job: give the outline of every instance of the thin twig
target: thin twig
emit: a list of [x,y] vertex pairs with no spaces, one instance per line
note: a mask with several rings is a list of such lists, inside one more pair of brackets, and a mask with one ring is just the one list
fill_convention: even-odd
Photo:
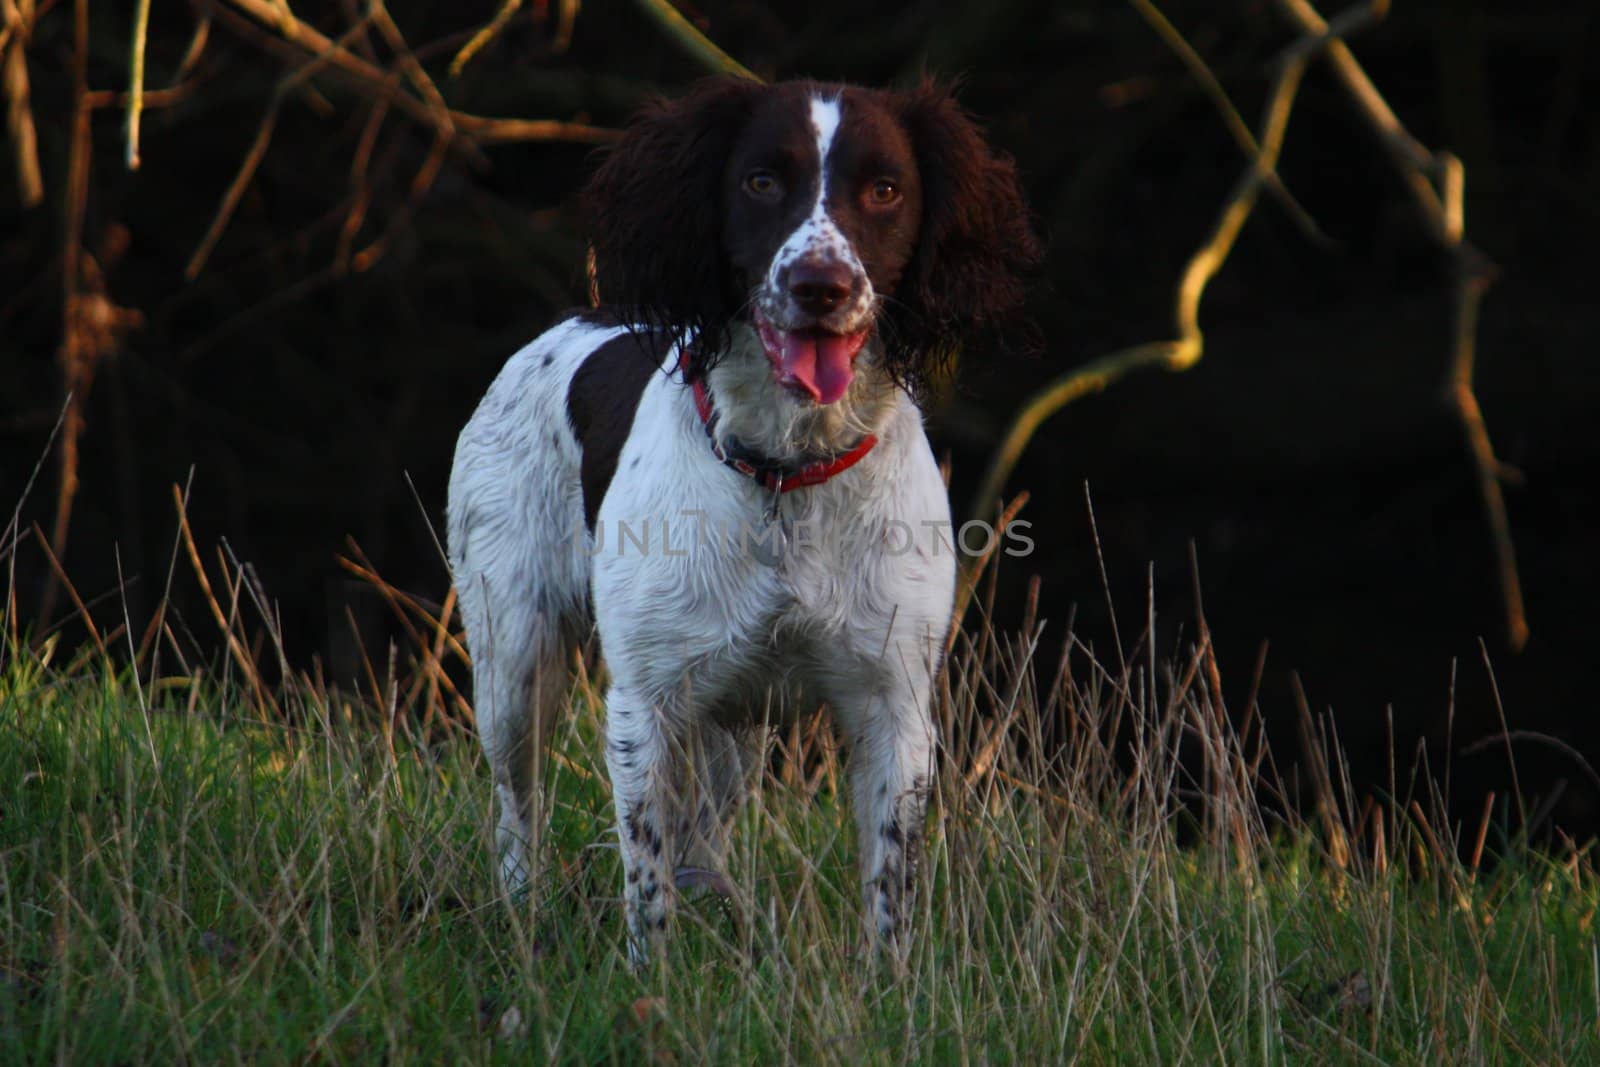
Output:
[[[508,119],[473,115],[446,108],[440,112],[398,86],[388,71],[373,65],[303,22],[292,21],[293,34],[287,40],[268,35],[258,38],[264,46],[288,55],[308,54],[326,59],[328,72],[340,74],[372,95],[385,99],[409,117],[444,134],[457,133],[450,146],[481,162],[477,144],[559,140],[593,144],[609,143],[617,138],[617,131],[573,122]],[[240,31],[257,29],[257,24],[275,26],[279,24],[279,9],[265,0],[227,0],[248,18],[224,5],[207,5]]]
[[454,122],[442,95],[415,56],[381,0],[372,0],[369,9],[369,17],[394,53],[401,69],[435,116],[440,136],[447,140],[454,138]]
[[[204,267],[265,156],[285,97],[291,90],[311,77],[322,64],[336,62],[336,54],[348,54],[341,45],[328,40],[328,47],[320,52],[316,58],[285,76],[275,88],[272,99],[257,129],[257,133],[206,232],[185,268],[185,278],[193,280]],[[347,30],[341,41],[359,34],[366,24],[363,20]],[[286,11],[273,8],[269,10],[276,20],[293,17]]]
[[761,79],[714,44],[691,23],[667,0],[637,0],[639,6],[687,52],[713,72],[729,74],[757,81]]
[[171,87],[175,87],[185,81],[198,63],[203,54],[208,41],[212,18],[209,11],[199,13],[194,32],[174,75]]
[[556,22],[549,46],[551,53],[555,55],[564,54],[570,47],[581,0],[556,0],[557,4]]
[[130,53],[130,85],[125,132],[126,140],[126,166],[131,171],[137,171],[140,165],[139,143],[140,131],[140,120],[143,107],[143,94],[146,44],[151,0],[137,0]]
[[[1138,13],[1188,69],[1191,75],[1211,100],[1229,133],[1249,160],[1255,161],[1261,158],[1262,153],[1254,135],[1215,74],[1205,61],[1151,0],[1128,0]],[[1314,240],[1327,241],[1309,214],[1290,193],[1273,167],[1268,167],[1265,179],[1268,188],[1304,232]]]
[[458,52],[451,62],[449,69],[449,76],[454,79],[476,55],[502,31],[504,27],[521,7],[522,0],[504,0],[489,23],[480,28]]
[[[1326,49],[1327,59],[1371,124],[1381,135],[1385,146],[1400,166],[1409,188],[1427,220],[1436,225],[1442,222],[1443,211],[1439,196],[1424,175],[1438,165],[1434,155],[1409,134],[1345,44],[1338,39],[1330,39]],[[1297,27],[1309,34],[1330,35],[1329,24],[1306,0],[1277,0],[1278,5]],[[1374,6],[1386,8],[1388,0],[1379,0]]]
[[[365,32],[366,20],[361,20],[345,31],[338,42],[330,42],[330,48],[321,52],[309,62],[293,70],[278,83],[267,111],[258,127],[257,134],[206,233],[186,267],[185,276],[191,280],[198,276],[232,217],[248,186],[264,158],[283,102],[293,90],[306,82],[328,63],[332,63],[336,52],[351,55],[345,49],[346,44]],[[396,77],[389,74],[391,86]],[[453,125],[448,127],[453,135]]]
[[1013,469],[1040,426],[1063,407],[1084,396],[1100,392],[1127,373],[1140,367],[1172,364],[1179,343],[1168,341],[1148,343],[1117,351],[1097,359],[1059,378],[1031,397],[1013,419],[1001,443],[993,454],[970,511],[975,518],[990,513]]
[[612,143],[620,137],[620,131],[577,122],[486,117],[467,114],[452,110],[449,116],[459,132],[477,144],[484,145],[547,141],[562,141],[598,145]]
[[7,99],[7,124],[16,165],[19,196],[24,208],[34,208],[44,201],[44,189],[37,148],[37,139],[30,101],[31,96],[25,49],[29,30],[14,0],[0,0],[0,19],[4,24],[0,30],[7,38],[0,46],[0,85]]
[[1478,483],[1493,546],[1506,621],[1508,641],[1513,651],[1521,651],[1530,636],[1511,530],[1502,488],[1504,468],[1497,459],[1473,385],[1477,310],[1489,282],[1488,275],[1462,262],[1463,278],[1458,282],[1454,357],[1450,393],[1474,460]]
[[437,126],[433,145],[413,179],[410,194],[412,205],[420,203],[432,186],[443,165],[450,144],[457,139],[457,131],[449,109],[439,91],[416,58],[381,0],[371,0],[370,15],[388,45],[396,54],[402,71],[434,112],[443,115]]
[[258,126],[257,133],[206,232],[185,268],[185,278],[192,281],[201,272],[238,206],[249,183],[265,156],[282,104],[282,94],[276,94]]
[[63,403],[45,443],[14,505],[10,519],[0,535],[0,558],[5,558],[13,572],[8,583],[14,590],[15,585],[14,574],[15,555],[23,537],[20,520],[22,511],[37,479],[47,461],[57,436],[61,431],[66,416],[66,404]]
[[372,199],[372,187],[366,178],[377,137],[389,110],[388,101],[380,99],[374,102],[360,136],[352,159],[350,179],[351,191],[351,205],[341,229],[334,258],[335,266],[341,271],[349,271],[353,243],[363,224]]
[[[172,106],[189,96],[194,87],[190,84],[181,84],[165,89],[145,91],[141,95],[141,112]],[[90,110],[110,108],[128,108],[133,93],[110,90],[91,90],[86,94],[85,105]]]

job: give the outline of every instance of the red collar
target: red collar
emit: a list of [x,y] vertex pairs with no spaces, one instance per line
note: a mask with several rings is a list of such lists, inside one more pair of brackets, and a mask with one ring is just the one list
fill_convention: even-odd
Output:
[[761,455],[743,446],[736,438],[718,439],[716,429],[719,416],[714,407],[711,396],[702,378],[697,377],[691,383],[696,410],[704,427],[714,455],[727,466],[753,479],[762,487],[777,493],[785,493],[799,488],[818,485],[855,465],[877,444],[876,435],[867,434],[850,450],[827,459],[819,459],[799,464],[783,463]]

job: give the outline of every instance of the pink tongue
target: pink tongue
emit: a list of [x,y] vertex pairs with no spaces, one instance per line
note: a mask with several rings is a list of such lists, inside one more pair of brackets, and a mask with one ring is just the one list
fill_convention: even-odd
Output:
[[780,370],[784,380],[798,383],[822,404],[832,404],[844,395],[853,377],[853,360],[866,339],[866,332],[848,335],[778,332]]

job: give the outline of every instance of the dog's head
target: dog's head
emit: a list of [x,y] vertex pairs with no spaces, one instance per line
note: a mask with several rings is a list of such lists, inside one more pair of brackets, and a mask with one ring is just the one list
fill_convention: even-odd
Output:
[[831,404],[845,394],[867,342],[892,378],[912,387],[964,340],[997,324],[1021,304],[1021,276],[1041,254],[1010,159],[995,153],[946,90],[927,83],[903,93],[803,82],[770,85],[723,77],[703,82],[685,98],[651,108],[630,127],[585,190],[600,295],[640,321],[700,336],[690,374],[703,374],[726,346],[730,326],[746,321],[759,338],[775,379],[803,403]]

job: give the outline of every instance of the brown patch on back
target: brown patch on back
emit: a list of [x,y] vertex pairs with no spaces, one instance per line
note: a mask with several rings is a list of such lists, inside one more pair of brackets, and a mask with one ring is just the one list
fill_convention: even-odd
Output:
[[568,383],[567,414],[581,450],[580,474],[586,527],[594,530],[600,506],[616,471],[621,449],[630,431],[642,393],[652,376],[660,372],[666,338],[643,329],[623,334],[599,346],[584,361]]

